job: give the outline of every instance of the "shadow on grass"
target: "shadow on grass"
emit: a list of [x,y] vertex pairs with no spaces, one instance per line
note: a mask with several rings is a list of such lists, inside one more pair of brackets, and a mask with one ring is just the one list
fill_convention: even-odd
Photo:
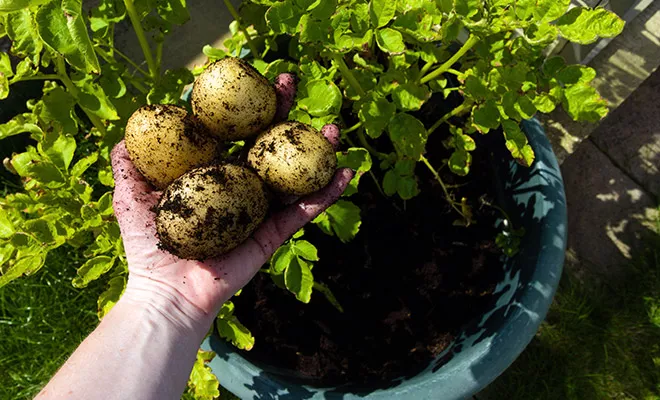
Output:
[[590,281],[580,281],[566,273],[548,315],[539,332],[526,350],[507,371],[484,392],[483,399],[576,399],[585,400],[611,398],[642,399],[657,399],[660,394],[660,235],[648,239],[646,248],[632,262],[624,279],[609,287],[597,287]]

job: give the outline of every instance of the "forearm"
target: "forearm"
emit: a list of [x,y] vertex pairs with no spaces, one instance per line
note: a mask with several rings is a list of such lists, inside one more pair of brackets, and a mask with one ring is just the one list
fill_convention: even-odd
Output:
[[129,287],[122,298],[78,348],[39,395],[37,399],[180,399],[195,359],[197,350],[214,317],[205,315],[197,308],[169,295],[167,290],[156,292],[131,287],[129,282]]

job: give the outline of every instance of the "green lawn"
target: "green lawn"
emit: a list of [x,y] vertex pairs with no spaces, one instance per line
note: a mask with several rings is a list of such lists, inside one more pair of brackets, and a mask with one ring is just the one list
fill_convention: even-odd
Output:
[[[487,389],[484,397],[488,399],[574,399],[578,400],[621,399],[660,400],[660,236],[648,241],[646,251],[631,264],[627,278],[609,287],[601,288],[564,276],[548,318],[531,344],[509,370]],[[80,263],[74,251],[62,248],[51,253],[44,269],[34,276],[15,281],[0,290],[0,334],[2,351],[0,361],[0,399],[28,399],[33,397],[97,323],[96,298],[103,288],[101,282],[95,282],[83,291],[71,287],[70,281]],[[192,399],[187,393],[183,398]]]
[[45,267],[36,275],[17,280],[0,289],[0,362],[0,399],[31,399],[56,371],[77,346],[98,323],[96,302],[98,295],[102,290],[100,283],[92,283],[85,291],[73,288],[70,282],[79,264],[75,258],[76,252],[61,248],[50,253]]

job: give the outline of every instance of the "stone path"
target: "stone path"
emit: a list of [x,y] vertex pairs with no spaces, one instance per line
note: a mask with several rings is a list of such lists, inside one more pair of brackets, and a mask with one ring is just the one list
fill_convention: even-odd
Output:
[[598,275],[617,274],[634,254],[642,236],[653,228],[653,221],[657,216],[660,190],[660,69],[649,77],[635,92],[607,117],[562,165],[568,204],[569,224],[569,250],[567,260],[567,268],[578,265]]

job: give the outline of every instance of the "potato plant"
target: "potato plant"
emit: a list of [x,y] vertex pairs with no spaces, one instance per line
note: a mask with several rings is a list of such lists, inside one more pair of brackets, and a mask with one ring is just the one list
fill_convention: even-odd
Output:
[[[535,157],[518,122],[541,112],[550,112],[560,105],[576,120],[599,121],[607,112],[607,106],[590,83],[596,71],[583,65],[566,65],[560,57],[546,58],[545,49],[558,38],[585,44],[620,33],[624,22],[605,9],[569,8],[569,0],[257,0],[245,1],[238,12],[225,0],[236,21],[230,25],[232,36],[223,49],[203,48],[210,61],[230,55],[244,57],[271,81],[281,72],[294,72],[300,80],[295,104],[288,117],[320,130],[327,122],[341,124],[344,147],[337,155],[337,166],[352,168],[358,172],[341,199],[313,222],[322,230],[346,243],[356,235],[360,226],[360,209],[350,201],[362,176],[372,179],[383,194],[404,201],[420,194],[416,175],[420,168],[430,169],[463,226],[472,223],[471,208],[479,205],[479,199],[458,199],[425,155],[427,138],[442,125],[448,125],[452,136],[444,144],[453,151],[444,164],[457,175],[469,174],[476,134],[498,134],[514,160],[529,166]],[[126,282],[126,265],[119,230],[112,211],[112,178],[108,151],[122,138],[129,115],[144,105],[169,104],[187,107],[180,100],[183,88],[204,70],[160,69],[163,42],[173,26],[189,20],[185,0],[102,0],[86,14],[80,0],[0,0],[0,38],[7,37],[13,43],[9,53],[0,53],[0,101],[11,95],[15,84],[26,81],[43,81],[41,97],[28,101],[26,111],[0,124],[0,143],[29,135],[31,145],[2,161],[5,167],[20,179],[3,182],[4,194],[0,201],[0,286],[43,268],[49,251],[62,245],[84,254],[89,260],[79,267],[73,286],[83,288],[94,279],[107,279],[107,290],[99,296],[98,313],[100,319],[120,297]],[[339,311],[343,310],[327,285],[314,281],[312,270],[319,253],[300,231],[275,253],[264,272],[303,302],[309,302],[314,290],[324,295]],[[234,316],[233,303],[226,303],[216,322],[218,332],[238,347],[250,349],[256,340]],[[464,102],[427,127],[412,113],[423,108],[433,94],[447,97],[455,91],[461,95]],[[217,382],[205,365],[212,355],[200,353],[191,376],[191,391],[198,399],[217,396]],[[114,46],[114,25],[128,18],[144,54],[144,61],[130,59]],[[507,254],[513,254],[522,232],[510,225],[508,232],[497,239]],[[239,150],[244,142],[235,142],[226,153]]]
[[[226,49],[203,48],[210,59],[221,58],[228,54],[252,57],[254,65],[270,79],[281,72],[293,72],[300,78],[298,97],[288,119],[307,123],[317,128],[331,122],[340,124],[346,149],[338,154],[339,164],[359,171],[345,197],[355,194],[360,176],[368,174],[382,193],[405,201],[419,195],[417,175],[420,169],[428,169],[444,192],[444,197],[458,215],[455,224],[466,226],[473,224],[473,207],[489,206],[501,211],[505,222],[495,241],[508,257],[517,252],[524,230],[514,226],[501,208],[482,199],[457,198],[438,172],[443,166],[461,177],[469,174],[478,135],[491,134],[500,135],[513,160],[525,166],[534,163],[534,153],[519,123],[540,113],[548,113],[560,106],[575,120],[597,122],[608,113],[607,104],[590,84],[596,74],[592,68],[582,65],[567,65],[561,57],[547,57],[548,46],[559,40],[587,44],[620,34],[625,22],[604,8],[570,7],[570,0],[277,0],[247,0],[237,11],[226,1],[236,20],[231,27],[233,36],[224,43]],[[347,198],[331,207],[314,221],[324,232],[348,242],[357,233],[360,223],[360,210]],[[462,103],[426,125],[413,114],[423,109],[432,96],[448,97],[453,93],[459,93]],[[443,143],[452,153],[441,165],[432,165],[425,154],[428,137],[445,124],[452,135]],[[268,272],[282,271],[283,260],[291,260],[291,267],[311,278],[310,272],[291,246],[275,254]],[[311,292],[313,284],[309,278],[303,292]]]

